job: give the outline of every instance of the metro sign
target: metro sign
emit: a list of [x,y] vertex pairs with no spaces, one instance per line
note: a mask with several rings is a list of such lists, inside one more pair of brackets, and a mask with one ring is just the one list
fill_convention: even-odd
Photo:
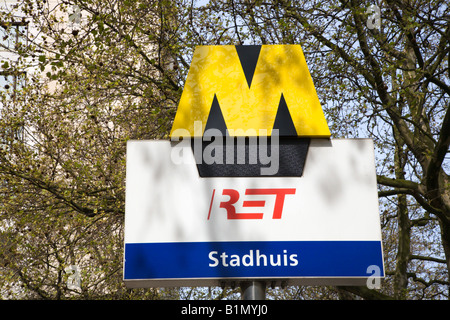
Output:
[[368,278],[375,274],[380,278],[384,276],[383,260],[373,146],[371,139],[313,139],[310,144],[303,177],[227,177],[200,178],[190,147],[183,147],[192,157],[192,163],[174,163],[170,156],[171,150],[176,147],[168,141],[128,141],[127,160],[124,281],[128,287],[207,286],[219,285],[224,282],[251,279],[265,279],[280,284],[283,280],[289,285],[365,285]]
[[[241,130],[250,135],[261,135],[261,130],[267,130],[267,136],[271,135],[273,129],[278,129],[281,135],[304,137],[326,138],[330,137],[330,132],[300,45],[279,45],[241,46],[226,45],[222,46],[198,46],[195,51],[171,131],[171,137],[202,137],[210,125],[222,131],[228,128],[230,135],[237,136]],[[195,130],[196,120],[203,124],[200,131]]]
[[[383,279],[384,271],[373,143],[371,139],[329,139],[330,134],[300,46],[278,46],[203,46],[196,49],[171,132],[171,141],[129,141],[127,147],[125,226],[124,282],[128,287],[212,286],[233,282],[252,280],[269,281],[279,286],[283,281],[288,285],[366,285],[369,278]],[[280,162],[272,166],[268,160]],[[268,165],[277,172],[266,170]]]

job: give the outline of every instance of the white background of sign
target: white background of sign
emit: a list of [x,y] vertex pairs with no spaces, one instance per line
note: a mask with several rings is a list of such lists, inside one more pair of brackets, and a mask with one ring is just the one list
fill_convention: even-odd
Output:
[[[168,141],[129,141],[127,148],[126,204],[125,227],[125,243],[174,242],[219,241],[290,241],[313,240],[381,240],[373,143],[371,139],[312,139],[309,149],[302,177],[214,178],[199,178],[190,146],[182,150],[191,159],[190,163],[174,164],[171,159],[173,145]],[[228,197],[221,194],[226,187],[238,190],[241,196],[236,206],[238,212],[262,212],[260,208],[240,208],[239,204],[244,200],[266,200],[266,210],[262,220],[228,220],[226,210],[218,206],[221,201],[227,201]],[[296,195],[286,195],[281,219],[276,220],[272,219],[273,203],[276,196],[244,196],[245,188],[296,188]],[[212,192],[216,189],[209,220],[207,219],[210,208]]]

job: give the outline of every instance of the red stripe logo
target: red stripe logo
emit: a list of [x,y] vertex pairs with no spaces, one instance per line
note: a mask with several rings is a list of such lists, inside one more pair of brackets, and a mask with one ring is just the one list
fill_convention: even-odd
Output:
[[[227,219],[231,220],[242,219],[262,219],[265,213],[261,212],[257,212],[263,210],[256,210],[256,212],[242,213],[236,212],[236,203],[240,200],[241,196],[238,190],[229,188],[222,190],[222,196],[227,196],[229,197],[227,201],[221,201],[218,207],[225,209],[227,214]],[[272,219],[281,219],[286,195],[295,195],[296,189],[294,188],[249,188],[245,190],[244,198],[248,195],[260,195],[275,196],[275,202],[273,210]],[[266,208],[266,200],[247,200],[243,199],[242,208]],[[210,206],[207,219],[209,220],[211,216],[211,212],[213,205],[216,189],[214,189],[212,194]]]

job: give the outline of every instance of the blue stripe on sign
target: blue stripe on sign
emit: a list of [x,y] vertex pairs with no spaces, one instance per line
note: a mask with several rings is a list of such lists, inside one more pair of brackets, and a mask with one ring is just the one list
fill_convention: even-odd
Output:
[[189,242],[167,243],[125,243],[125,257],[124,280],[141,279],[169,279],[202,278],[251,277],[368,277],[373,273],[367,270],[369,266],[374,265],[378,266],[383,276],[382,246],[380,241],[277,241],[273,242]]

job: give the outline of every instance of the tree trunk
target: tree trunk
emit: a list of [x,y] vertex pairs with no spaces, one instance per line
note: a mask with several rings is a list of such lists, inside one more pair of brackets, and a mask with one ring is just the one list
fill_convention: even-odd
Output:
[[[398,248],[396,260],[396,267],[394,277],[394,298],[400,300],[405,300],[407,297],[407,292],[408,280],[407,271],[410,255],[411,224],[408,213],[407,199],[405,194],[398,194],[398,206],[397,210],[398,220]],[[395,147],[394,162],[395,173],[396,179],[405,179],[404,168],[406,163],[402,140],[399,134],[394,127],[394,136],[396,143]]]
[[447,270],[448,283],[447,287],[450,294],[450,223],[446,222],[441,221],[440,220],[441,233],[442,243],[444,251],[446,263],[447,265]]

